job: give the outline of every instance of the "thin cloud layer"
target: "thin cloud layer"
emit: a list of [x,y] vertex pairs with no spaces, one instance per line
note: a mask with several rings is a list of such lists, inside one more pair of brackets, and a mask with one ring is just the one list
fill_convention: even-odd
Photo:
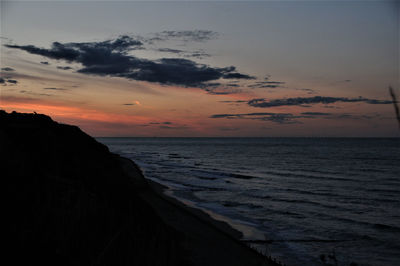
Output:
[[315,104],[329,104],[339,102],[364,102],[368,104],[392,104],[392,101],[386,100],[369,99],[361,97],[357,98],[333,97],[316,96],[314,97],[303,97],[280,99],[276,99],[269,101],[263,98],[257,99],[253,99],[247,102],[249,106],[256,107],[265,108],[285,106],[297,106]]
[[247,119],[263,121],[271,122],[279,124],[299,124],[303,123],[299,119],[350,119],[357,120],[366,119],[370,119],[381,116],[379,114],[369,115],[357,115],[346,113],[333,113],[311,112],[304,112],[299,114],[285,113],[272,113],[266,112],[264,113],[254,113],[232,114],[216,114],[209,117],[212,118],[238,119]]
[[152,42],[159,41],[176,40],[180,40],[186,42],[203,42],[217,38],[219,35],[218,33],[213,31],[207,30],[187,30],[183,31],[164,31],[157,33],[154,34],[154,37],[144,39],[144,41]]
[[285,84],[285,82],[277,81],[259,81],[252,84],[248,85],[249,88],[277,88],[282,87],[283,84]]
[[[222,79],[253,79],[254,77],[237,72],[234,66],[222,68],[211,67],[207,65],[197,63],[191,60],[179,58],[164,58],[153,60],[139,58],[128,54],[129,51],[143,49],[143,43],[129,36],[124,35],[116,39],[99,42],[67,43],[53,42],[51,49],[41,48],[31,45],[4,45],[9,48],[23,50],[29,53],[43,56],[49,58],[59,60],[63,60],[70,63],[80,63],[83,67],[78,72],[91,75],[119,77],[134,80],[151,82],[170,85],[174,85],[190,87],[205,87],[207,82]],[[199,40],[205,40],[209,34],[201,31],[197,31],[194,33],[166,32],[163,36],[171,37],[186,36],[190,39]]]
[[164,53],[168,53],[181,56],[188,58],[192,57],[195,58],[201,59],[205,57],[210,57],[211,55],[203,51],[204,50],[187,51],[179,49],[165,48],[160,48],[156,49],[156,51]]
[[289,124],[300,123],[297,121],[293,119],[295,118],[299,118],[289,113],[245,113],[243,114],[216,114],[209,117],[212,118],[217,118],[238,119],[246,119],[257,120],[268,121],[280,124]]
[[42,89],[46,90],[59,91],[63,91],[68,89],[63,88],[49,87],[45,88]]

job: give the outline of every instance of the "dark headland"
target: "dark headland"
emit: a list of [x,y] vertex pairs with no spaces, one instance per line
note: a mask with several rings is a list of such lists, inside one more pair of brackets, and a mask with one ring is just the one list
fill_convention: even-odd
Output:
[[1,171],[2,181],[6,184],[3,219],[7,223],[4,227],[7,237],[3,240],[6,246],[7,265],[241,265],[279,265],[240,242],[237,232],[221,222],[213,220],[205,214],[190,208],[163,194],[161,186],[144,178],[143,174],[134,162],[109,152],[108,148],[76,127],[55,122],[48,116],[39,114],[11,113],[0,111],[0,131]]

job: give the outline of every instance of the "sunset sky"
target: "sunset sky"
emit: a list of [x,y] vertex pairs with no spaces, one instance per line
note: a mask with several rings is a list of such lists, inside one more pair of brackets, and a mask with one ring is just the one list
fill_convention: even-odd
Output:
[[0,107],[6,111],[33,112],[48,114],[58,122],[74,124],[93,136],[204,137],[232,136],[243,137],[309,136],[326,137],[342,136],[351,137],[399,137],[399,129],[388,89],[391,84],[399,95],[399,5],[397,1],[293,1],[197,2],[73,1],[69,2],[1,1],[1,92]]

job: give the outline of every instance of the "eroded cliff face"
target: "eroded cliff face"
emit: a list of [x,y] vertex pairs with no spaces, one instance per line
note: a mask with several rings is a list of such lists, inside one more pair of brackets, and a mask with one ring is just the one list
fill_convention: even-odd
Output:
[[15,264],[38,265],[179,265],[186,264],[181,244],[181,235],[163,222],[148,204],[136,195],[149,189],[139,169],[133,164],[108,151],[107,147],[99,143],[76,127],[57,123],[47,116],[35,114],[7,113],[0,110],[0,136],[1,176],[6,185],[5,199],[6,211],[4,218],[6,222],[6,230],[10,236],[6,243],[10,248],[8,254]]

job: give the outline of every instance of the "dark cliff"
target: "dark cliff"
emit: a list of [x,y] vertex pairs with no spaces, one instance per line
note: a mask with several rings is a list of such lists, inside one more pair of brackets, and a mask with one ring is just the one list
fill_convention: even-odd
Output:
[[57,123],[47,116],[35,114],[8,113],[0,110],[0,155],[2,179],[6,186],[5,198],[6,212],[2,219],[6,221],[8,255],[16,265],[180,265],[185,264],[184,252],[181,246],[181,235],[161,220],[151,206],[136,195],[149,189],[140,171],[133,163],[109,152],[106,146],[99,143],[76,127]]

